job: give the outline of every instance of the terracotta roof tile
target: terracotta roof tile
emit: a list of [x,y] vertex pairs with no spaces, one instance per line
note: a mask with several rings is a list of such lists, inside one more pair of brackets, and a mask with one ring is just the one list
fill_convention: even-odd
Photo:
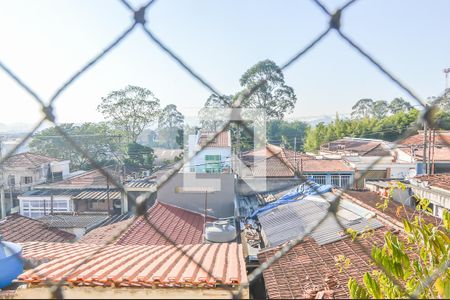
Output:
[[320,146],[321,151],[325,151],[339,153],[355,153],[364,156],[386,156],[390,155],[390,150],[385,141],[379,140],[366,139],[356,138],[343,138],[338,140],[332,141]]
[[[115,244],[122,245],[170,245],[174,243],[179,245],[188,244],[197,244],[203,242],[204,216],[187,210],[166,204],[157,201],[144,215],[137,218],[131,226],[118,240]],[[208,217],[206,221],[211,221],[215,218]],[[164,236],[159,233],[158,231],[162,232]]]
[[[440,134],[436,133],[435,138],[435,145],[432,149],[432,153],[434,150],[434,161],[450,161],[450,131],[446,131],[442,130]],[[399,149],[414,157],[418,160],[422,160],[423,154],[423,131],[419,131],[419,133],[415,135],[409,137],[401,141],[398,146]]]
[[53,162],[57,162],[61,161],[60,159],[46,156],[39,154],[27,152],[10,156],[9,158],[4,161],[4,166],[10,168],[35,168],[39,167],[44,164],[47,164]]
[[[157,287],[195,287],[199,285],[212,287],[218,284],[230,286],[234,286],[247,281],[246,271],[241,246],[235,243],[185,245],[180,247],[155,245],[151,246],[128,246],[110,245],[93,255],[89,261],[73,271],[74,267],[78,265],[81,259],[85,258],[99,249],[99,245],[73,244],[69,247],[59,244],[48,244],[44,250],[33,254],[29,247],[42,247],[42,244],[23,245],[25,258],[31,259],[47,255],[47,259],[52,260],[24,273],[17,278],[21,281],[36,284],[43,284],[47,280],[55,283],[67,275],[66,282],[76,285],[90,286],[141,287],[152,287],[155,283]],[[211,272],[213,276],[209,276],[205,270]],[[58,253],[52,255],[52,259],[47,253]],[[203,267],[198,267],[197,262]],[[193,257],[194,261],[188,257]]]
[[[370,259],[358,245],[349,238],[347,238],[339,241],[321,246],[311,239],[306,239],[295,247],[270,267],[263,272],[263,275],[268,298],[284,299],[293,298],[314,298],[317,292],[327,290],[332,291],[332,295],[338,299],[349,298],[347,283],[350,276],[360,281],[364,273],[371,270]],[[386,230],[382,228],[375,231],[375,235],[368,239],[364,239],[360,240],[364,248],[371,249],[373,244],[382,245],[384,234]],[[351,267],[345,268],[341,272],[335,261],[338,255],[343,255],[351,260]],[[266,262],[279,248],[275,248],[267,251],[260,252],[258,256],[261,263]]]
[[50,228],[40,221],[17,214],[13,214],[0,221],[0,233],[5,241],[16,242],[27,242],[31,241],[52,242],[70,242],[75,239],[75,235],[55,228]]
[[[223,131],[218,134],[218,135],[211,143],[209,143],[207,147],[231,147],[230,131]],[[216,132],[201,132],[200,135],[198,142],[198,145],[201,147],[205,146],[208,140],[212,138],[215,134],[217,134]]]
[[[48,184],[44,186],[39,186],[46,188],[48,187],[53,188],[78,189],[87,188],[107,188],[107,178],[102,174],[100,170],[96,169],[91,171],[90,171],[77,175],[65,180],[52,183]],[[106,171],[112,176],[118,179],[120,173],[113,167],[105,167],[105,171]],[[111,180],[109,180],[109,185],[112,190],[115,186]]]
[[133,219],[130,219],[122,221],[116,223],[97,228],[89,232],[85,235],[79,240],[77,241],[78,243],[103,245],[111,241],[114,237],[118,235],[129,226]]
[[242,155],[242,160],[248,167],[252,171],[247,175],[251,176],[270,177],[293,177],[295,168],[304,172],[351,172],[354,170],[341,159],[317,159],[313,156],[308,155],[279,147],[279,146],[268,144],[264,148],[247,152]]
[[417,176],[412,180],[421,183],[419,182],[424,182],[428,185],[433,187],[437,187],[445,190],[450,191],[450,173],[444,173],[440,174],[426,175],[421,175]]

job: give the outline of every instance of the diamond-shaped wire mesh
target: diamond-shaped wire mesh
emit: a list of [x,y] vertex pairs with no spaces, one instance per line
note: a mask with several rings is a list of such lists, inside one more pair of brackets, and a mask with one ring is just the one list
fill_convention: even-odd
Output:
[[[52,122],[59,133],[72,147],[75,151],[83,155],[91,164],[95,168],[123,193],[136,203],[136,218],[143,216],[150,227],[151,227],[186,256],[211,277],[211,271],[191,254],[184,250],[161,231],[145,213],[145,201],[137,201],[132,194],[126,192],[121,182],[99,164],[85,151],[78,145],[76,140],[55,123],[55,117],[53,113],[53,105],[63,91],[69,87],[121,43],[124,43],[132,31],[141,30],[165,53],[184,70],[208,90],[219,97],[225,97],[216,88],[192,68],[171,49],[155,36],[146,22],[146,14],[157,0],[151,0],[147,4],[136,10],[125,0],[121,0],[122,5],[133,15],[133,21],[130,26],[105,48],[77,71],[61,86],[57,90],[47,103],[16,74],[0,60],[0,68],[7,74],[40,105],[44,116],[28,134],[8,153],[1,159],[0,165],[29,139],[30,139],[45,121]],[[358,0],[351,0],[333,13],[328,10],[319,0],[311,0],[330,19],[327,28],[316,36],[310,43],[296,53],[292,58],[282,65],[281,69],[284,70],[299,62],[301,58],[329,35],[333,31],[363,58],[367,60],[392,83],[400,88],[421,105],[423,109],[423,114],[414,126],[408,129],[404,136],[393,143],[395,148],[404,138],[415,133],[423,124],[427,124],[430,128],[435,128],[432,118],[432,109],[401,81],[370,55],[340,29],[340,20],[345,11]],[[262,273],[284,256],[324,221],[328,214],[331,214],[343,230],[344,228],[336,214],[342,195],[349,187],[339,193],[325,216],[320,220],[307,232],[281,247],[274,255],[251,272],[248,276],[248,282],[242,282],[238,291],[229,288],[230,297],[237,298],[241,297],[244,288],[248,288]],[[62,287],[73,273],[117,240],[117,238],[127,231],[133,222],[129,222],[127,226],[121,230],[106,243],[97,250],[80,261],[57,283],[47,282],[54,298],[64,298],[64,293]],[[146,194],[144,198],[148,198],[151,194],[162,186],[183,167],[183,163],[179,162],[172,168],[170,172],[159,181],[154,189]],[[265,84],[262,80],[250,90],[245,90],[230,108],[239,108],[242,101],[251,96],[260,84]],[[450,266],[447,261],[431,275],[422,286],[428,286]],[[278,153],[268,150],[288,168],[292,170],[302,181],[307,183],[306,178],[290,165],[280,158]],[[382,156],[363,172],[354,178],[356,182],[362,179],[382,158]],[[368,249],[356,239],[355,243],[369,258],[371,249]],[[207,141],[197,153],[212,143],[221,132],[217,132],[214,136],[209,137]],[[236,122],[252,136],[252,130],[243,122]],[[402,284],[385,272],[393,282],[401,288]],[[232,123],[229,119],[221,131],[227,130]],[[417,290],[411,297],[417,297],[421,290]],[[383,271],[384,267],[373,261]],[[187,159],[192,159],[196,153]]]

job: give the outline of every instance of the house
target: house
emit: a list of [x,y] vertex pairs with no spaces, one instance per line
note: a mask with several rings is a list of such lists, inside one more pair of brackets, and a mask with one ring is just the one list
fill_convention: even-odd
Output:
[[355,169],[355,176],[360,179],[355,183],[355,187],[359,189],[364,188],[364,180],[369,179],[396,178],[403,178],[416,175],[416,163],[400,159],[392,143],[377,139],[357,138],[345,137],[345,138],[323,144],[320,148],[319,154],[326,158],[340,158],[346,161],[346,163]]
[[[229,173],[231,168],[231,136],[229,131],[216,132],[202,131],[198,131],[198,133],[194,135],[189,135],[188,140],[188,156],[184,159],[191,158],[186,164],[184,168],[184,172],[205,173]],[[215,136],[217,136],[209,143],[207,142]]]
[[[16,298],[52,298],[51,291],[48,287],[49,283],[57,283],[64,277],[62,292],[66,298],[100,298],[104,299],[123,298],[228,298],[234,298],[232,293],[237,293],[240,285],[247,282],[247,274],[242,254],[242,246],[236,243],[201,244],[177,246],[171,245],[155,245],[147,246],[131,245],[127,246],[115,245],[106,246],[87,244],[74,244],[68,245],[57,243],[23,243],[23,259],[44,262],[35,268],[26,271],[18,277],[18,281],[28,285],[16,290]],[[241,297],[245,299],[249,297],[248,287],[244,287]]]
[[[428,140],[427,143],[427,157],[429,160],[431,174],[440,173],[450,173],[450,130],[437,130],[427,135]],[[416,165],[416,174],[420,175],[426,173],[425,166],[423,159],[424,147],[424,131],[421,130],[415,135],[409,137],[401,141],[397,147],[398,159],[403,161],[415,163]]]
[[51,228],[41,221],[26,217],[16,213],[10,215],[5,218],[0,220],[0,234],[5,241],[17,243],[30,242],[51,242],[66,243],[73,242],[76,236],[65,231],[55,228]]
[[266,184],[266,190],[280,190],[288,186],[296,185],[308,178],[309,178],[321,184],[328,184],[343,188],[351,185],[354,179],[354,170],[343,160],[338,158],[324,159],[319,159],[314,156],[301,153],[270,144],[268,144],[263,148],[242,153],[241,157],[242,165],[237,171],[239,177],[241,193],[251,192],[250,188],[246,187],[247,183],[251,183],[253,179],[256,181],[262,178]]
[[174,161],[178,158],[182,157],[183,153],[183,149],[171,149],[157,148],[153,148],[155,157],[154,164],[157,167],[166,165]]
[[450,173],[443,174],[425,175],[420,175],[410,179],[408,186],[414,194],[422,198],[427,198],[430,202],[429,206],[432,210],[432,214],[438,218],[442,218],[444,209],[450,210]]
[[62,180],[69,176],[69,160],[63,160],[29,152],[25,152],[9,156],[0,166],[0,186],[3,186],[2,199],[2,217],[12,211],[16,211],[19,204],[17,197],[22,192],[28,191],[34,186],[46,182]]
[[[55,212],[63,213],[66,212],[109,212],[117,214],[122,214],[122,194],[119,189],[98,170],[96,169],[61,181],[43,184],[36,186],[31,190],[22,194],[18,198],[20,202],[20,213],[23,215],[36,218]],[[114,168],[108,168],[109,172],[119,181],[118,174]]]
[[50,228],[57,228],[73,234],[75,235],[77,239],[83,236],[86,232],[95,227],[107,219],[110,216],[106,213],[98,214],[100,213],[81,213],[77,214],[69,213],[55,213],[42,216],[38,220],[46,224]]

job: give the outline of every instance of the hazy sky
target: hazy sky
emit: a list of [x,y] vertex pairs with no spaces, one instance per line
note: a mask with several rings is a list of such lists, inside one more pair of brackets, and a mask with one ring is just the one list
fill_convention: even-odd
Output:
[[[222,93],[230,94],[239,90],[239,78],[245,70],[260,60],[268,58],[281,65],[327,26],[328,19],[311,1],[301,0],[286,1],[240,0],[159,0],[147,13],[148,25],[157,36]],[[10,68],[42,97],[47,100],[63,82],[127,28],[132,21],[130,13],[118,0],[64,0],[42,1],[0,0],[0,61]],[[342,15],[342,28],[359,44],[421,96],[425,98],[442,92],[444,88],[443,67],[450,67],[450,1],[396,0],[360,0]],[[64,92],[56,103],[57,122],[97,121],[103,119],[96,109],[102,97],[112,90],[131,84],[150,88],[163,104],[174,103],[185,113],[203,105],[210,93],[164,53],[138,28],[122,43]],[[399,96],[408,97],[332,32],[324,41],[285,72],[286,82],[294,88],[299,100],[291,118],[348,113],[358,99],[366,97],[389,100]],[[39,105],[0,69],[0,123],[34,122],[41,116]],[[331,10],[344,1],[325,1]],[[130,1],[136,8],[144,1]]]

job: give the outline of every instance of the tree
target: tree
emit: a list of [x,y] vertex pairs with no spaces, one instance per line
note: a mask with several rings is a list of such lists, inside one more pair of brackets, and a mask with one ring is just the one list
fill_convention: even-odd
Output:
[[[449,259],[450,241],[448,234],[450,230],[450,213],[444,209],[442,224],[426,223],[422,216],[429,213],[429,200],[415,196],[417,203],[416,215],[403,220],[404,229],[407,236],[403,240],[388,230],[385,234],[383,247],[373,246],[371,254],[377,266],[382,266],[383,270],[378,269],[364,274],[362,285],[354,278],[349,279],[348,286],[351,298],[374,298],[378,299],[383,298],[393,299],[404,298],[434,299],[439,298],[450,299],[450,269],[444,268]],[[437,273],[435,278],[428,283],[425,282],[440,269],[442,273]],[[385,209],[391,199],[386,199],[380,208]],[[406,191],[406,186],[398,183],[398,187]],[[353,239],[357,238],[356,234],[351,234]],[[394,189],[391,189],[391,198]],[[397,208],[402,210],[402,205]]]
[[231,95],[227,95],[221,97],[215,94],[211,94],[206,101],[203,109],[200,110],[199,115],[200,122],[203,130],[212,131],[216,132],[221,129],[226,123],[228,119],[227,110],[220,110],[223,108],[232,108],[233,96]]
[[362,118],[368,118],[372,115],[373,111],[374,102],[373,100],[368,98],[363,98],[365,99],[360,99],[352,108],[352,112],[351,114],[352,118],[357,118],[355,119]]
[[154,169],[153,168],[153,163],[155,158],[153,149],[149,147],[141,145],[135,142],[133,142],[128,144],[127,149],[127,158],[125,159],[125,163],[127,167],[142,168],[150,170]]
[[123,132],[127,135],[129,141],[135,142],[145,128],[158,119],[159,113],[159,99],[156,98],[150,90],[141,87],[128,85],[126,88],[109,93],[107,97],[102,98],[101,104],[96,109],[104,115],[105,119],[110,120],[115,127]]
[[[121,147],[121,137],[119,133],[111,128],[108,123],[102,122],[100,123],[84,123],[80,125],[76,125],[69,123],[59,125],[60,128],[75,141],[77,145],[95,161],[101,165],[108,164],[116,160],[123,150]],[[65,160],[70,160],[72,170],[87,170],[93,167],[85,156],[75,150],[71,144],[62,136],[54,126],[43,130],[34,135],[30,144],[30,150],[37,153]]]
[[302,145],[305,138],[308,125],[307,123],[300,121],[292,121],[292,122],[281,120],[272,120],[267,123],[267,136],[268,142],[274,144],[279,145],[283,139],[283,143],[286,148],[293,149],[296,138],[296,151],[302,150]]
[[378,100],[380,101],[375,101],[373,104],[372,113],[373,117],[380,119],[386,117],[387,114],[389,110],[389,106],[388,102],[383,100]]
[[297,98],[292,87],[286,85],[282,71],[272,60],[265,60],[257,63],[245,72],[240,79],[240,85],[248,90],[254,91],[249,97],[244,98],[241,104],[242,107],[263,109],[265,113],[265,119],[282,119],[286,113],[291,113],[293,110],[297,101]]
[[176,105],[168,104],[161,112],[158,122],[158,138],[160,146],[165,147],[172,149],[180,147],[177,140],[179,134],[179,130],[182,130],[184,125],[184,117],[177,109]]
[[395,114],[401,112],[407,112],[414,108],[413,107],[410,103],[402,98],[395,98],[390,102],[389,107],[389,111],[393,114]]

